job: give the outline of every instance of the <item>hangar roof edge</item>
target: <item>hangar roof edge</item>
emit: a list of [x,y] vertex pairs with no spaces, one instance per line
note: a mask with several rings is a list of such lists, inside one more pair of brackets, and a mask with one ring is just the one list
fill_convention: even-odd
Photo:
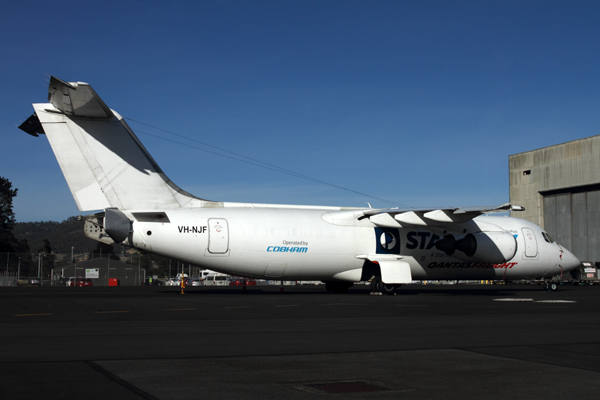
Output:
[[577,139],[570,141],[557,144],[543,147],[536,149],[522,152],[509,155],[509,159],[511,157],[534,152],[550,148],[555,147],[561,146],[581,141],[590,140],[596,138],[600,140],[600,135],[593,135],[595,136],[591,136],[584,138]]

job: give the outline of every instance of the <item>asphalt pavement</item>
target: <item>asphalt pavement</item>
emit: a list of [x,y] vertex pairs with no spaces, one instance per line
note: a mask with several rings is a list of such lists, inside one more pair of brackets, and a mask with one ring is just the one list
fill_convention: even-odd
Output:
[[600,390],[600,286],[561,286],[557,292],[543,292],[539,286],[519,285],[484,285],[404,286],[397,296],[373,296],[365,285],[351,288],[348,294],[329,294],[320,286],[286,286],[282,294],[277,286],[239,287],[190,287],[182,295],[177,287],[0,287],[0,398],[5,399],[222,399],[297,399],[337,397],[391,399],[453,399],[510,398],[533,399],[596,398]]

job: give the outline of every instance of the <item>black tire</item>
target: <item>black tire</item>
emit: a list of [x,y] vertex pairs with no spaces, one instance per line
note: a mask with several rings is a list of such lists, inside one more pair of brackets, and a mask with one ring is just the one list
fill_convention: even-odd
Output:
[[374,277],[371,282],[371,292],[377,293],[381,293],[382,291],[382,287],[383,285],[380,277]]
[[549,284],[550,291],[555,291],[557,290],[558,286],[555,282],[553,282]]
[[381,283],[381,293],[387,295],[393,295],[395,294],[398,287],[398,285],[388,284]]

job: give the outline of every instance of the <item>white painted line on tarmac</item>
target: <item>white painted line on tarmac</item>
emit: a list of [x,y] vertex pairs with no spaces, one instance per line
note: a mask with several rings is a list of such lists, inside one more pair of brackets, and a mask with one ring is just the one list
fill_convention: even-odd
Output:
[[492,301],[507,302],[531,302],[535,301],[531,298],[498,298],[500,299],[495,299]]
[[497,299],[493,299],[493,301],[504,302],[526,302],[545,303],[576,303],[576,301],[568,300],[535,300],[531,298],[499,298]]
[[576,301],[568,300],[542,300],[538,301],[535,302],[539,303],[576,303]]

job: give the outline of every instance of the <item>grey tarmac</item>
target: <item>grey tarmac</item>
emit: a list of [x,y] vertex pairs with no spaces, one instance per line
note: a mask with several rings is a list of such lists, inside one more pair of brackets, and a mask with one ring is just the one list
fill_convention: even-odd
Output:
[[600,288],[588,286],[561,286],[557,292],[544,292],[538,285],[405,285],[397,296],[371,296],[367,286],[355,286],[346,294],[326,294],[323,286],[297,286],[286,286],[282,294],[278,286],[238,287],[194,287],[181,294],[179,288],[163,287],[0,287],[0,352],[0,399],[176,399],[274,398],[299,399],[347,396],[351,398],[404,399],[558,398],[596,398],[600,390]]

